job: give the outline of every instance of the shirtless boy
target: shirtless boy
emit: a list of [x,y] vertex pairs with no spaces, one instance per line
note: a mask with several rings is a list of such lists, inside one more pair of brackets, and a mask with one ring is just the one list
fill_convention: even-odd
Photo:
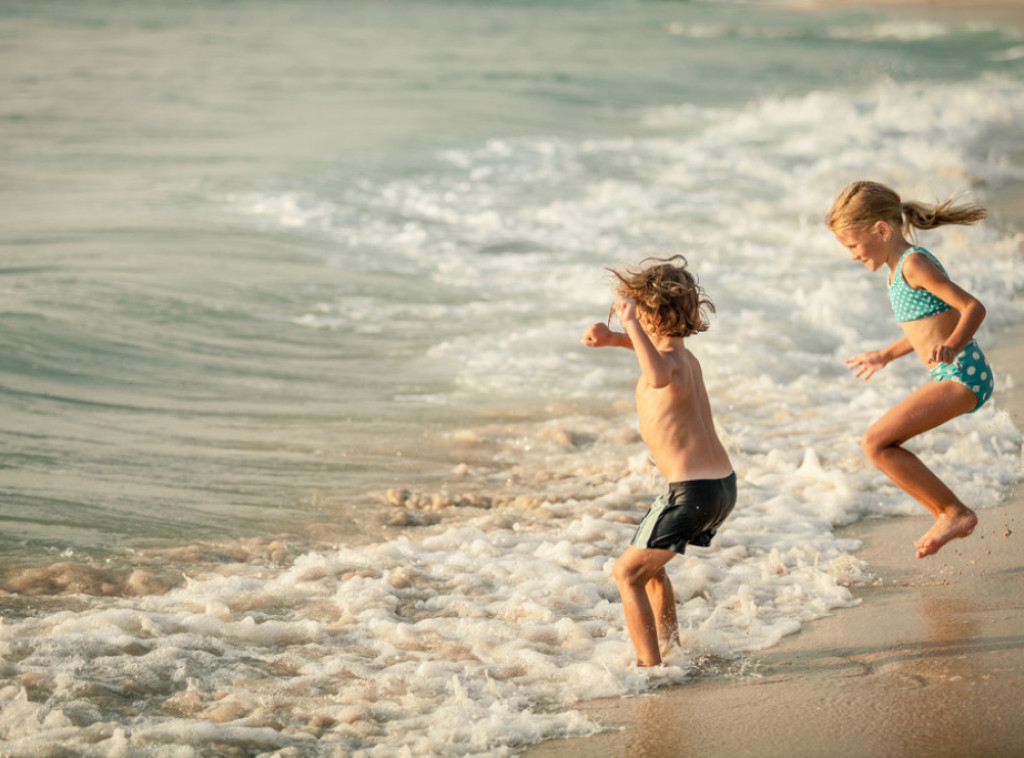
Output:
[[680,255],[667,259],[648,259],[641,263],[651,265],[622,272],[614,270],[616,299],[613,309],[625,332],[615,332],[602,322],[589,326],[581,340],[590,347],[618,346],[634,350],[642,372],[635,389],[640,432],[661,474],[669,483],[669,491],[652,504],[628,547],[615,564],[613,574],[622,598],[627,627],[641,667],[658,666],[669,647],[678,643],[678,625],[672,586],[663,567],[689,544],[706,547],[736,503],[736,478],[728,455],[717,436],[699,362],[683,343],[686,337],[708,329],[704,311],[715,309]]

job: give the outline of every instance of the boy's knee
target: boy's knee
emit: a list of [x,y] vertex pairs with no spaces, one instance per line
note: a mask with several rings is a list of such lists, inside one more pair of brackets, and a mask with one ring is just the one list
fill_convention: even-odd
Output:
[[614,564],[612,572],[614,580],[618,586],[639,584],[647,582],[643,574],[643,567],[635,563],[624,558],[621,558]]

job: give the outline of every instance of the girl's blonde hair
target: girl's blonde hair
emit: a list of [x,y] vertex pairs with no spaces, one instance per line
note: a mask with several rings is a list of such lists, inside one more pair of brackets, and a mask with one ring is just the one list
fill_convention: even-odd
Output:
[[[640,267],[622,271],[609,269],[618,280],[615,289],[616,294],[631,298],[637,302],[638,315],[649,322],[651,329],[656,333],[672,337],[685,337],[708,330],[707,312],[715,312],[715,307],[698,282],[697,277],[687,269],[686,259],[679,254],[668,258],[648,258],[641,261]],[[644,267],[649,262],[655,264]]]
[[894,190],[877,182],[867,181],[857,181],[850,184],[839,193],[825,217],[825,223],[834,233],[849,229],[867,229],[878,221],[888,222],[901,230],[903,234],[913,239],[915,229],[930,229],[949,224],[973,224],[988,217],[988,210],[976,204],[954,205],[956,196],[933,205],[916,202],[903,202]]

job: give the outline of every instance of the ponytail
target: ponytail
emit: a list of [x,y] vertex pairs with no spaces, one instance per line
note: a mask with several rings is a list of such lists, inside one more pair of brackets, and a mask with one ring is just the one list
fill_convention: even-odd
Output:
[[887,186],[872,181],[859,181],[850,184],[839,193],[825,217],[825,223],[834,232],[852,228],[865,229],[878,221],[884,221],[893,225],[912,238],[914,229],[926,230],[949,224],[969,225],[985,219],[988,214],[987,209],[975,204],[954,205],[956,195],[933,206],[917,202],[901,202],[899,195]]
[[971,225],[988,217],[988,212],[985,208],[975,204],[954,205],[955,196],[932,206],[916,202],[907,202],[902,204],[904,227],[926,230],[949,224]]

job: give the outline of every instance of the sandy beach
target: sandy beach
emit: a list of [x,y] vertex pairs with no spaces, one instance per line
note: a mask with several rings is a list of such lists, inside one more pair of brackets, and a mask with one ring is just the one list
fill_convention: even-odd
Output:
[[[610,758],[614,756],[732,758],[755,756],[762,758],[904,756],[1009,758],[1024,755],[1024,721],[1019,714],[1019,697],[1024,688],[1024,486],[1017,486],[1000,507],[983,510],[973,537],[949,544],[937,555],[925,560],[916,559],[912,542],[927,529],[930,516],[864,521],[843,530],[843,535],[863,541],[858,557],[867,563],[873,582],[853,588],[860,604],[804,625],[801,631],[762,653],[712,666],[687,685],[645,696],[585,703],[579,710],[609,726],[609,732],[593,737],[547,743],[526,751],[527,758]],[[987,351],[996,373],[1013,378],[996,396],[997,407],[1008,410],[1018,428],[1024,428],[1024,324],[997,333]],[[901,13],[954,18],[997,18],[1024,23],[1024,3],[1012,0],[971,3],[924,0],[884,0],[873,5],[899,6]],[[1020,222],[1024,215],[1023,191],[1009,187],[990,203],[993,216]]]

